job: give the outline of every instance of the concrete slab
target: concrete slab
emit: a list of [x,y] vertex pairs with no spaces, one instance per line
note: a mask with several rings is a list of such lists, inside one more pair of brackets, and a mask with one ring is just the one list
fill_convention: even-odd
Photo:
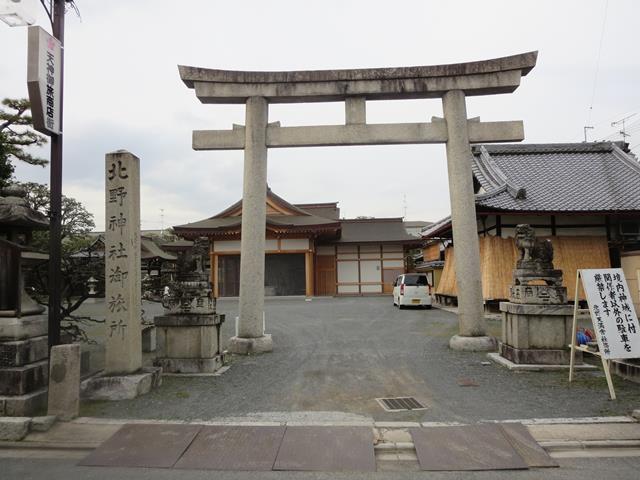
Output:
[[414,441],[419,462],[422,470],[433,471],[462,471],[528,469],[527,464],[510,443],[499,425],[484,424],[455,427],[419,428],[409,429]]
[[272,471],[286,428],[282,426],[204,426],[191,445],[176,464],[174,468],[183,469],[227,470],[246,471]]
[[149,468],[169,468],[173,466],[185,451],[202,428],[200,425],[180,425],[133,424],[124,426],[83,460],[78,464],[84,466],[144,467]]
[[529,425],[528,427],[531,434],[538,442],[549,441],[578,441],[601,440],[640,440],[640,423],[616,423],[614,424],[586,424],[580,425],[576,424],[568,425]]
[[529,467],[535,467],[539,468],[546,467],[559,467],[558,463],[550,457],[548,453],[539,445],[531,435],[527,427],[521,424],[514,423],[500,425],[507,438],[511,444],[525,461]]
[[376,468],[372,429],[368,427],[287,427],[273,470],[341,472],[349,471],[356,472],[374,472]]
[[122,427],[122,424],[92,424],[68,422],[61,422],[54,424],[47,432],[30,432],[24,440],[24,444],[33,444],[55,446],[66,445],[72,447],[91,448],[95,448],[112,436]]
[[[488,358],[498,364],[514,371],[560,371],[569,369],[569,365],[557,365],[535,364],[517,364],[503,357],[499,353],[494,352],[486,354]],[[597,370],[599,367],[589,364],[583,363],[573,366],[577,370]]]

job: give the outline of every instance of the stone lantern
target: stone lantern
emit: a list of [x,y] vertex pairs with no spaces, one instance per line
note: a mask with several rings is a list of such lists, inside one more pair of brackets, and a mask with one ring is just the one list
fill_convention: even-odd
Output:
[[26,200],[26,191],[18,186],[10,186],[0,190],[0,415],[11,416],[28,416],[45,405],[47,398],[48,359],[47,316],[44,312],[45,308],[37,304],[24,290],[24,267],[31,263],[48,260],[48,255],[32,251],[29,247],[34,230],[44,230],[48,228],[48,220],[44,215],[30,208]]
[[154,318],[157,333],[157,355],[155,366],[162,366],[163,372],[178,373],[213,373],[223,365],[224,359],[220,347],[220,328],[225,319],[225,315],[216,314],[216,300],[213,296],[209,277],[204,268],[204,260],[208,252],[206,241],[196,241],[191,249],[179,253],[177,265],[177,279],[168,285],[162,302],[165,309],[165,314]]
[[[533,228],[529,225],[517,225],[515,232],[515,242],[519,252],[519,258],[514,270],[509,302],[500,302],[502,314],[502,338],[499,355],[517,365],[531,365],[557,366],[569,364],[570,353],[567,347],[575,333],[572,329],[573,306],[568,304],[566,287],[562,286],[562,271],[553,267],[553,248],[550,241],[536,238]],[[577,356],[577,363],[583,363],[581,354]]]

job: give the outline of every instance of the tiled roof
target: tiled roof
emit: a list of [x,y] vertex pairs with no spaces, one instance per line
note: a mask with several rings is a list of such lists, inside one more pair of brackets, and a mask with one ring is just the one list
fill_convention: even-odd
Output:
[[[475,198],[478,210],[515,211],[522,212],[640,212],[640,164],[634,156],[622,150],[623,144],[619,142],[596,142],[592,143],[518,144],[477,145],[472,147],[473,159],[472,168],[474,177],[482,188]],[[440,233],[450,229],[451,217],[447,216],[422,230],[422,238],[437,237]]]
[[640,211],[640,165],[635,157],[623,151],[619,142],[600,142],[596,143],[480,145],[473,147],[473,174],[483,189],[476,197],[476,205],[481,208],[509,211],[588,212],[597,211]]
[[[267,225],[278,227],[329,226],[338,226],[338,221],[308,214],[306,215],[298,215],[294,216],[286,215],[267,215],[266,220]],[[187,224],[177,226],[173,227],[177,234],[181,234],[197,230],[208,230],[237,228],[241,228],[241,215],[234,217],[229,217],[219,218],[215,217]]]
[[402,218],[374,218],[372,219],[357,219],[341,220],[342,233],[340,239],[335,243],[357,243],[372,242],[411,243],[421,244],[421,239],[407,233]]
[[170,261],[176,261],[178,257],[165,251],[160,247],[154,243],[154,242],[151,238],[142,236],[141,239],[141,258],[144,259],[158,258]]
[[423,238],[427,238],[432,236],[438,232],[443,228],[448,226],[451,222],[451,218],[452,217],[448,216],[436,222],[435,222],[422,230],[421,234]]

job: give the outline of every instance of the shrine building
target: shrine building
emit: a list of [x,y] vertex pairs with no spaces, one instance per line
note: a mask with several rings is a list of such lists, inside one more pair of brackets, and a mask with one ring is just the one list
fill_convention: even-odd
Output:
[[[340,219],[340,211],[337,203],[291,204],[268,189],[267,198],[265,277],[265,294],[271,296],[297,295],[316,296],[389,294],[396,277],[407,270],[406,259],[409,249],[421,247],[422,239],[408,233],[402,218]],[[173,227],[176,234],[187,239],[206,237],[209,241],[211,280],[215,297],[233,297],[239,295],[242,199],[214,216],[200,221]]]

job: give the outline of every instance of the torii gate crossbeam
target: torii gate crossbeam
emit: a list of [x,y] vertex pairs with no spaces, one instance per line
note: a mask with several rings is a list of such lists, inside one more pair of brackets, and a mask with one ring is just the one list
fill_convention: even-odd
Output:
[[[456,249],[456,277],[458,293],[459,334],[451,338],[450,347],[463,350],[487,350],[493,348],[495,340],[487,336],[483,310],[479,248],[472,177],[470,144],[524,140],[524,129],[521,121],[487,122],[467,118],[465,97],[469,96],[511,93],[520,85],[520,79],[536,65],[537,51],[523,54],[482,61],[445,65],[393,68],[314,71],[267,72],[230,71],[178,66],[181,78],[203,104],[246,104],[246,125],[227,130],[193,131],[193,148],[197,150],[244,150],[243,214],[242,219],[239,323],[237,337],[233,337],[229,349],[236,353],[254,353],[272,350],[272,340],[263,329],[267,164],[267,148],[325,146],[446,143],[454,245]],[[442,98],[444,116],[425,123],[366,124],[366,100]],[[345,125],[283,127],[278,123],[268,123],[268,104],[276,103],[332,102],[345,101]]]

